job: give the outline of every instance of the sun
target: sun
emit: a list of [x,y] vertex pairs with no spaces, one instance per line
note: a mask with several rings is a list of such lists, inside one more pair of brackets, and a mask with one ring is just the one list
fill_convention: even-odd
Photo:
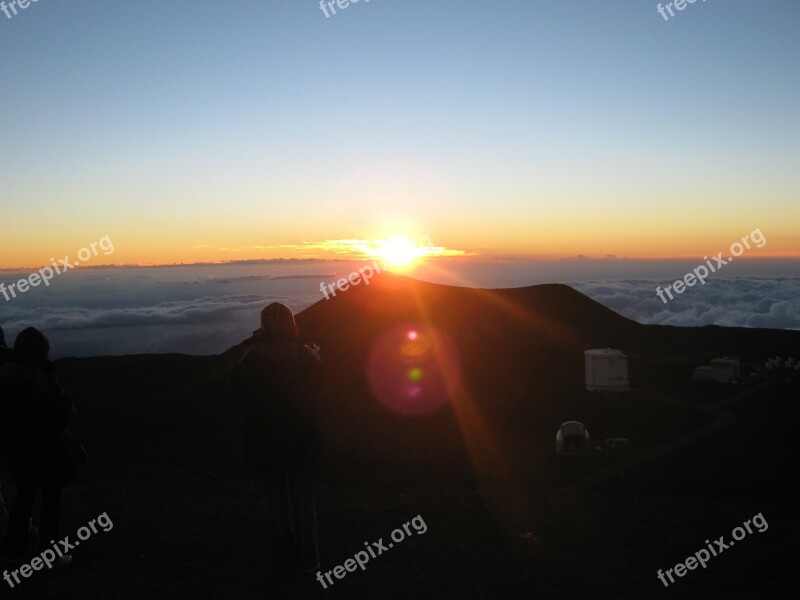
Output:
[[405,236],[393,236],[381,242],[378,251],[378,256],[385,261],[388,265],[396,267],[403,267],[408,266],[420,255],[418,247]]

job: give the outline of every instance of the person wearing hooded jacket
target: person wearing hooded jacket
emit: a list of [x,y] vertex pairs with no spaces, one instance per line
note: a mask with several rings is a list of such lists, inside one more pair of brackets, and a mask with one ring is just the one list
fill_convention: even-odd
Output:
[[[67,481],[65,473],[64,437],[67,425],[76,413],[74,400],[64,391],[55,374],[56,368],[49,360],[50,345],[46,335],[31,326],[17,336],[14,347],[14,357],[0,370],[0,437],[10,472],[17,489],[17,494],[10,512],[5,545],[5,561],[21,561],[26,557],[31,513],[37,496],[41,493],[40,551],[50,547],[50,540],[57,540],[61,509],[62,488]],[[58,567],[71,563],[71,555],[58,557]]]
[[319,556],[316,513],[313,497],[313,472],[318,442],[315,405],[321,389],[321,364],[316,346],[302,343],[292,310],[282,303],[272,303],[261,312],[261,327],[246,343],[247,349],[233,370],[232,383],[234,399],[242,406],[242,433],[246,459],[250,468],[263,474],[266,481],[270,547],[273,566],[279,573],[293,569],[302,573],[315,572],[319,567]]
[[5,333],[2,327],[0,327],[0,372],[4,365],[12,360],[14,356],[13,350],[7,347]]
[[[0,514],[8,517],[6,498],[6,483],[9,478],[7,470],[7,465],[1,441],[0,444]],[[2,327],[0,327],[0,372],[5,364],[13,360],[14,355],[13,350],[7,347],[5,333]],[[0,403],[3,401],[0,398]]]

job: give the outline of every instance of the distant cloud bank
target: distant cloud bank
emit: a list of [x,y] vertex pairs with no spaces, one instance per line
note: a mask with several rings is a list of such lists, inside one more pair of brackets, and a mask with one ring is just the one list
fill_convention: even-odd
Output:
[[595,300],[629,318],[645,324],[684,326],[698,326],[713,325],[744,327],[786,329],[800,329],[800,278],[773,278],[767,279],[738,277],[739,278],[708,281],[704,287],[691,288],[666,306],[655,294],[656,281],[634,279],[595,281],[570,284],[576,289]]

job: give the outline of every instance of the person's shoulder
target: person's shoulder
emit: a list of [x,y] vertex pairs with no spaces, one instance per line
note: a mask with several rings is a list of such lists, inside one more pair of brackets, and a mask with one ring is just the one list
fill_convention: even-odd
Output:
[[6,364],[14,360],[15,354],[13,350],[4,346],[0,346],[0,368]]
[[285,364],[291,363],[294,360],[302,353],[302,349],[298,348],[298,344],[291,341],[279,340],[258,340],[251,345],[241,361],[245,363],[253,363],[261,365],[266,363]]
[[45,374],[31,365],[14,360],[5,364],[0,371],[0,387],[9,388],[20,386],[31,386],[35,393],[42,391],[48,387],[47,378]]
[[16,360],[13,358],[5,364],[0,371],[0,374],[4,380],[33,379],[36,375],[36,370],[30,365]]

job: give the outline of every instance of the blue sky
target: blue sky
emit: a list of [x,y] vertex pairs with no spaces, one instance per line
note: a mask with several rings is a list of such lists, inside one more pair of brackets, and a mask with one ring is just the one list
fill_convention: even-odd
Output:
[[[653,2],[638,0],[548,2],[362,1],[327,19],[314,1],[149,1],[39,0],[10,20],[0,14],[3,108],[0,131],[2,197],[14,206],[13,232],[0,243],[0,266],[18,266],[111,234],[125,263],[228,258],[195,248],[255,247],[384,234],[383,223],[409,222],[445,246],[483,252],[562,256],[583,253],[662,256],[703,254],[759,226],[769,234],[774,255],[800,252],[800,212],[796,210],[800,156],[800,3],[717,0],[694,3],[665,23]],[[253,253],[230,258],[269,258]]]

